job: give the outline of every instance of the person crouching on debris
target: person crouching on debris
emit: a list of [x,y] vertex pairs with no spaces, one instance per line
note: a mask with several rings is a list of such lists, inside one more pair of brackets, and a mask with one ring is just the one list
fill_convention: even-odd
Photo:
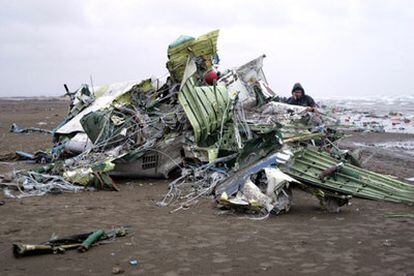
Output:
[[300,83],[295,83],[292,90],[292,97],[288,98],[287,103],[287,104],[303,106],[309,107],[307,111],[315,111],[316,106],[317,107],[315,102],[311,96],[306,95],[304,90]]
[[290,97],[287,101],[287,103],[293,105],[297,105],[306,107],[305,111],[308,112],[309,118],[309,123],[311,123],[317,126],[321,125],[322,123],[319,112],[318,112],[316,103],[315,102],[312,97],[306,95],[304,90],[300,83],[295,83],[292,90],[292,97]]

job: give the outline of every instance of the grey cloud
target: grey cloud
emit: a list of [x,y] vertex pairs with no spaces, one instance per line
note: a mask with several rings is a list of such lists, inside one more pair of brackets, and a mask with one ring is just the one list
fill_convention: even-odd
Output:
[[410,1],[273,1],[120,1],[2,1],[0,12],[0,96],[19,95],[56,95],[62,92],[62,83],[67,82],[72,88],[89,81],[89,74],[93,75],[95,83],[100,84],[146,77],[150,74],[158,75],[165,74],[166,48],[169,43],[181,34],[196,36],[218,27],[222,31],[219,41],[219,51],[224,66],[235,66],[265,52],[268,57],[265,62],[265,68],[269,79],[275,90],[287,95],[294,82],[301,81],[314,96],[357,95],[373,95],[399,92],[414,94],[414,85],[409,81],[414,69],[414,34],[411,29],[414,24],[414,2]]

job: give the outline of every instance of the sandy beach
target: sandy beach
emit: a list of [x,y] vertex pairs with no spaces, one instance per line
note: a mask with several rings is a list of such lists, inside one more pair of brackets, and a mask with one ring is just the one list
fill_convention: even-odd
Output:
[[[201,199],[198,204],[188,209],[170,214],[171,208],[158,208],[155,204],[167,191],[168,180],[143,180],[117,179],[121,192],[108,192],[102,191],[59,194],[20,199],[9,199],[0,194],[0,199],[6,203],[0,207],[0,275],[111,275],[113,267],[121,267],[127,275],[250,275],[254,274],[291,275],[305,274],[322,275],[414,275],[414,219],[394,219],[383,217],[387,213],[412,213],[414,209],[410,206],[358,199],[354,198],[350,206],[343,207],[339,214],[331,214],[320,210],[316,199],[310,195],[294,190],[294,204],[289,214],[277,216],[262,221],[248,220],[244,214],[223,214],[209,198]],[[31,100],[0,100],[0,155],[20,150],[28,152],[50,148],[52,138],[45,134],[15,134],[8,132],[11,122],[26,127],[34,126],[51,129],[61,122],[67,111],[68,101],[55,99]],[[403,179],[414,177],[414,156],[404,150],[374,146],[380,143],[414,141],[414,134],[369,133],[358,133],[340,140],[341,147],[350,149],[361,148],[366,168]],[[15,259],[12,254],[11,245],[16,241],[34,244],[48,240],[54,233],[61,236],[92,231],[99,228],[106,229],[122,225],[131,225],[131,234],[105,245],[95,247],[83,254],[72,250],[61,255],[46,255]],[[35,165],[21,162],[0,162],[0,173],[6,173],[14,169],[29,168]],[[134,266],[129,263],[129,259],[138,259],[138,265]]]

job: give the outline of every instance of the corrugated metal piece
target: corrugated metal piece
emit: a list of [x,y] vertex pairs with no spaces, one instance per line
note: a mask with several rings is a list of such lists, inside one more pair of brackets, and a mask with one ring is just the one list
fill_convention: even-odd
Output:
[[216,30],[201,36],[195,40],[190,40],[179,45],[175,47],[168,49],[168,56],[169,60],[166,66],[169,71],[172,78],[176,81],[181,81],[185,70],[187,61],[189,57],[202,57],[205,63],[206,67],[206,71],[210,70],[212,66],[211,58],[216,56],[217,52],[217,41],[219,33],[219,30]]
[[195,65],[193,61],[190,61],[185,72],[184,76],[178,97],[181,104],[193,128],[195,140],[196,143],[204,139],[214,131],[221,127],[222,123],[227,121],[229,117],[227,113],[229,102],[227,90],[224,86],[206,86],[196,87],[192,78],[191,72],[195,72]]
[[414,186],[400,181],[396,179],[373,172],[345,163],[333,158],[324,152],[319,152],[308,149],[304,149],[295,153],[295,160],[292,165],[283,169],[286,173],[303,182],[322,188],[367,199],[379,200],[402,203],[414,203]]

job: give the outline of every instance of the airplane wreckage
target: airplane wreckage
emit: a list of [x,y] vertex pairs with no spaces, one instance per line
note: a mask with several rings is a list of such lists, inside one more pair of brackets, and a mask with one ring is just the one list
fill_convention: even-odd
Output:
[[[353,197],[410,204],[414,203],[414,187],[396,179],[363,169],[353,154],[336,146],[335,141],[343,136],[336,119],[304,107],[285,104],[269,86],[262,68],[264,55],[236,68],[217,72],[216,67],[219,61],[217,53],[218,30],[196,38],[181,36],[168,47],[168,77],[164,79],[149,78],[142,81],[121,83],[96,87],[85,85],[71,93],[65,84],[66,92],[71,98],[70,110],[63,122],[51,132],[54,138],[54,146],[50,152],[39,152],[33,155],[20,153],[23,157],[47,163],[34,170],[15,172],[12,178],[3,176],[4,191],[10,197],[21,197],[45,194],[49,192],[80,191],[92,186],[99,189],[118,190],[113,177],[144,178],[170,178],[169,190],[157,204],[161,207],[173,205],[178,209],[187,207],[203,196],[213,196],[219,207],[268,215],[288,212],[292,203],[292,188],[298,188],[313,194],[319,199],[321,206],[329,211],[336,212]],[[40,131],[36,129],[24,129],[12,124],[11,132]],[[18,191],[12,191],[8,182],[18,183]]]

